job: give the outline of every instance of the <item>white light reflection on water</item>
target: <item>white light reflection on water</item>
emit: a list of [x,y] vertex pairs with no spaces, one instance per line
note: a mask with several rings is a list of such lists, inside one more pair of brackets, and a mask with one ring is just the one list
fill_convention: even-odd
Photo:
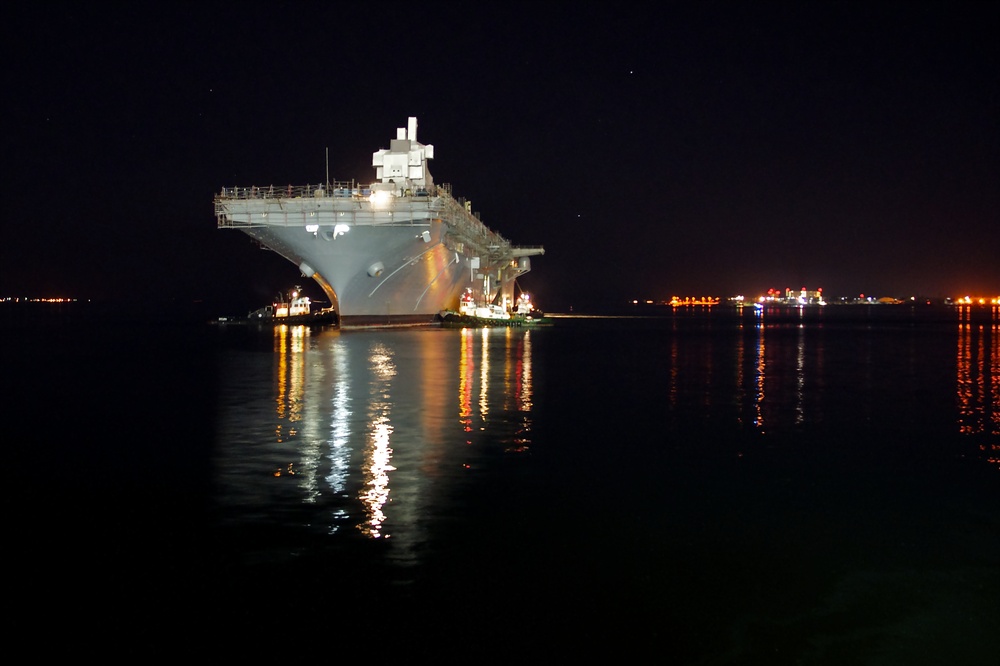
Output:
[[383,508],[389,498],[389,473],[396,470],[390,463],[393,453],[391,446],[393,428],[391,419],[393,406],[392,383],[398,373],[393,359],[394,349],[380,342],[375,344],[369,355],[371,374],[368,404],[369,431],[364,453],[365,462],[362,469],[365,484],[358,496],[364,506],[365,520],[357,526],[365,535],[377,538],[383,536],[382,525],[386,518]]
[[[764,330],[760,317],[753,318],[751,325],[741,321],[738,327],[736,370],[736,404],[743,406],[738,417],[740,424],[763,431],[762,405],[764,398],[765,359]],[[752,350],[747,351],[747,346],[752,346]],[[752,331],[753,335],[752,339],[748,331]]]
[[[329,463],[329,470],[325,477],[326,484],[332,494],[339,496],[344,493],[350,465],[350,420],[352,415],[351,406],[351,375],[346,356],[347,352],[344,345],[331,345],[330,354],[332,366],[330,380],[333,385],[333,394],[330,401],[330,430],[328,459]],[[335,508],[330,532],[336,532],[339,521],[347,518],[343,508]]]
[[738,423],[752,428],[763,435],[780,424],[793,430],[824,419],[825,368],[822,320],[806,321],[803,307],[791,308],[791,313],[772,321],[769,312],[755,313],[752,326],[755,334],[752,353],[745,349],[750,343],[745,332],[749,325],[745,323],[740,324],[741,335],[737,343],[737,404],[741,405]]
[[[804,405],[803,406],[805,391],[805,353],[806,349],[805,334],[805,328],[804,324],[800,322],[798,326],[798,334],[796,347],[795,374],[795,424],[799,425],[803,424],[805,420]],[[802,310],[800,307],[800,317]]]
[[226,523],[253,531],[274,525],[330,535],[358,533],[380,541],[391,536],[397,558],[405,561],[420,540],[425,520],[455,510],[442,497],[471,470],[496,453],[528,450],[533,402],[530,331],[507,329],[470,330],[436,329],[398,331],[316,332],[275,329],[271,351],[237,352],[226,366],[219,437],[219,504],[225,508]]

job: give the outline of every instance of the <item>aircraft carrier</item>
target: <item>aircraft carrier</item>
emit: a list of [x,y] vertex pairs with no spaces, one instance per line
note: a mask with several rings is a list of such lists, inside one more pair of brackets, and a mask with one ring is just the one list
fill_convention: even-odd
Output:
[[406,128],[398,128],[388,148],[374,152],[375,181],[361,186],[355,181],[332,181],[306,186],[225,187],[214,198],[218,228],[238,229],[295,264],[304,276],[317,282],[336,311],[341,328],[426,325],[440,322],[442,312],[458,310],[461,295],[470,288],[477,302],[511,308],[515,300],[516,279],[530,270],[530,257],[544,254],[544,248],[516,246],[480,221],[468,201],[453,197],[449,184],[435,185],[427,165],[434,155],[434,146],[417,141],[417,118],[410,117]]

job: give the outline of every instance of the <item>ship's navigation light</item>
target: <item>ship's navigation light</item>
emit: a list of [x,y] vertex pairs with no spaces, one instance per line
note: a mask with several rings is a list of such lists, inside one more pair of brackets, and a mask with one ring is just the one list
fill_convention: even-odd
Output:
[[334,228],[334,237],[336,237],[345,234],[349,231],[350,227],[346,224],[336,224]]
[[315,234],[318,232],[319,226],[320,225],[314,224],[309,224],[305,226],[305,230],[309,233]]

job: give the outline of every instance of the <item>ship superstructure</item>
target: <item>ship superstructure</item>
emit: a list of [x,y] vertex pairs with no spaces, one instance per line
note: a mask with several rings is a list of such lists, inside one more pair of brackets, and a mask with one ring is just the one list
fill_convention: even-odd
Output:
[[407,128],[399,128],[389,147],[373,153],[376,181],[368,185],[339,181],[307,186],[227,187],[214,197],[218,228],[238,229],[297,265],[304,276],[316,280],[338,313],[341,328],[434,324],[441,311],[458,309],[461,295],[470,288],[478,303],[513,307],[515,280],[530,270],[530,256],[545,254],[542,247],[518,247],[482,223],[468,201],[453,198],[449,184],[435,185],[427,166],[435,147],[417,142],[417,119],[410,116]]

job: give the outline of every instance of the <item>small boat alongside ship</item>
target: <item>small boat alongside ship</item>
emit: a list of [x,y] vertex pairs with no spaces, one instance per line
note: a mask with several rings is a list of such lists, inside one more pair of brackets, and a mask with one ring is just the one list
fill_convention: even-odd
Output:
[[233,324],[286,325],[338,325],[338,319],[336,311],[332,308],[325,308],[313,309],[313,303],[309,297],[302,294],[300,287],[296,287],[286,295],[281,295],[271,304],[250,312],[245,318],[234,318],[220,317],[216,323]]
[[529,294],[523,292],[509,311],[498,304],[477,304],[472,289],[467,289],[462,295],[458,311],[446,310],[438,313],[442,326],[457,327],[531,326],[549,323],[542,312],[534,307]]

